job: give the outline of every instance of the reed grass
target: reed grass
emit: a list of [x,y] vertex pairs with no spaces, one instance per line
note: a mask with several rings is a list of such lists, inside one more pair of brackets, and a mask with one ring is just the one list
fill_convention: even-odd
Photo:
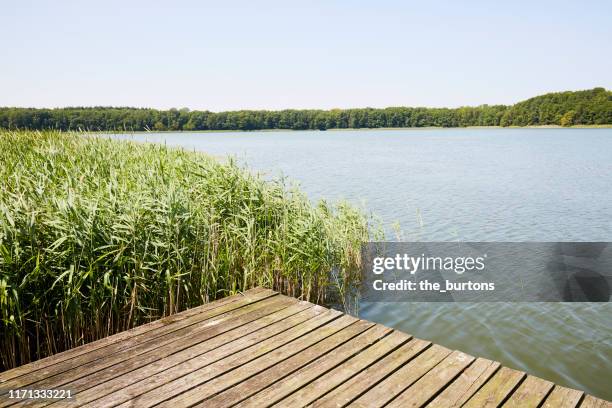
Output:
[[0,319],[0,356],[2,369],[11,368],[255,286],[265,286],[293,296],[319,303],[327,302],[331,293],[341,293],[359,280],[360,246],[368,237],[368,218],[360,211],[346,204],[311,203],[304,195],[281,180],[265,181],[232,162],[222,163],[205,155],[155,144],[145,144],[55,132],[0,132]]

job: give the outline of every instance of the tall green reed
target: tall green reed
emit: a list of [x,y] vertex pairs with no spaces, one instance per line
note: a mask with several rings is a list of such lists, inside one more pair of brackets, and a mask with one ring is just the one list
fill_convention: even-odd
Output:
[[0,349],[1,368],[10,368],[255,286],[265,286],[287,294],[319,303],[328,302],[331,293],[342,295],[359,281],[360,245],[368,236],[368,220],[362,212],[346,204],[311,203],[301,192],[280,180],[265,181],[232,163],[221,163],[205,155],[153,144],[144,144],[54,132],[2,132],[0,136]]

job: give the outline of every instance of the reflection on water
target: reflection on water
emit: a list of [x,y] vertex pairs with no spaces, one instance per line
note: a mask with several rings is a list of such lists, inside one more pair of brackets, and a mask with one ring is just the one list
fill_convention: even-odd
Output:
[[379,322],[422,338],[476,355],[503,362],[507,366],[525,371],[567,386],[584,390],[609,400],[612,396],[610,386],[612,350],[612,311],[609,303],[437,303],[360,303],[360,318]]
[[[300,182],[302,188],[311,198],[345,199],[362,204],[382,218],[390,238],[414,241],[612,241],[612,129],[428,129],[424,130],[363,130],[359,131],[147,134],[118,136],[124,138],[164,143],[202,151],[218,156],[235,155],[251,167],[272,176],[282,174]],[[485,304],[395,303],[391,305],[362,303],[360,313],[363,317],[478,356],[482,355],[562,384],[585,390],[608,400],[612,400],[612,304],[561,303]],[[576,274],[575,285],[597,285],[596,278]],[[566,296],[574,296],[573,288],[568,286]],[[400,223],[401,231],[397,232],[391,226]]]

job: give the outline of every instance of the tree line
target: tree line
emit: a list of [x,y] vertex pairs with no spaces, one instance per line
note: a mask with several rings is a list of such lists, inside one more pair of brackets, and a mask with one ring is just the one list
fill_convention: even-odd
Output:
[[286,129],[300,130],[317,129],[424,127],[509,126],[553,125],[569,126],[576,125],[612,125],[612,92],[600,87],[589,90],[551,93],[535,97],[510,106],[504,105],[483,105],[475,107],[443,108],[401,107],[321,110],[294,110],[290,109],[278,111],[256,110],[247,110],[223,112],[191,111],[187,108],[163,110],[123,107],[73,107],[50,109],[0,107],[0,128],[40,130],[44,129],[106,131],[149,131],[236,130]]

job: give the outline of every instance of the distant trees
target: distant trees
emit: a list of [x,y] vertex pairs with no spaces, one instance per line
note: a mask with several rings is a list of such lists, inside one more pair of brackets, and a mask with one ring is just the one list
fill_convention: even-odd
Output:
[[500,122],[500,126],[556,125],[566,126],[577,125],[606,124],[612,124],[612,92],[602,88],[595,88],[590,90],[570,92],[551,93],[535,97],[516,104],[505,110]]
[[575,112],[576,111],[570,110],[563,114],[560,119],[559,124],[562,126],[570,126],[574,124]]
[[511,106],[497,105],[482,105],[477,107],[439,108],[403,107],[319,110],[251,111],[247,110],[226,112],[190,111],[186,108],[180,109],[161,110],[121,107],[74,107],[54,109],[14,108],[0,108],[0,129],[39,129],[122,131],[162,130],[210,130],[309,129],[408,127],[520,126],[537,125],[559,125],[564,126],[598,124],[612,124],[612,92],[602,88],[595,88],[590,90],[571,92],[551,93],[535,97]]

